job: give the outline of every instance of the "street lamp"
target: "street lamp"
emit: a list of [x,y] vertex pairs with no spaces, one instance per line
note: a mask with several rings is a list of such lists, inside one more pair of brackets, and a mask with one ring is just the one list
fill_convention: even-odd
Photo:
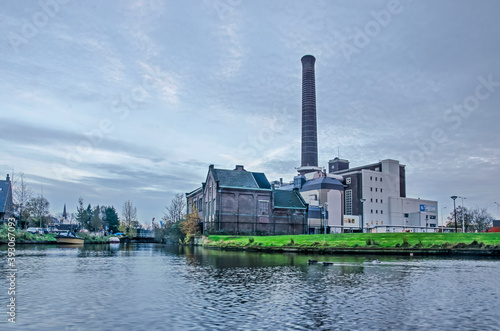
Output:
[[457,227],[456,212],[456,208],[455,201],[458,196],[451,196],[451,199],[453,199],[454,207],[454,212],[455,228],[455,233],[457,233]]
[[364,203],[366,200],[365,198],[361,198],[360,201],[362,205],[362,209],[361,222],[361,233],[364,233],[364,223],[363,225],[364,221]]
[[465,233],[465,228],[464,217],[465,213],[464,206],[464,202],[463,200],[467,198],[463,197],[457,197],[462,199],[462,233]]

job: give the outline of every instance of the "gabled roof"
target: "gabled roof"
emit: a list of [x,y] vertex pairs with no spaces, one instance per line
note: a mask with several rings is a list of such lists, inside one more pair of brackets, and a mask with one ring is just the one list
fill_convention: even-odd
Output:
[[295,190],[289,191],[291,190],[274,190],[274,208],[301,209],[307,209],[306,203],[301,197],[299,192]]
[[213,177],[216,182],[218,181],[221,187],[247,188],[264,189],[271,189],[271,186],[264,173],[253,172],[249,172],[245,170],[241,169],[230,170],[224,169],[219,169],[213,168],[211,169]]
[[11,181],[9,180],[0,180],[0,213],[5,213],[12,203],[12,198]]

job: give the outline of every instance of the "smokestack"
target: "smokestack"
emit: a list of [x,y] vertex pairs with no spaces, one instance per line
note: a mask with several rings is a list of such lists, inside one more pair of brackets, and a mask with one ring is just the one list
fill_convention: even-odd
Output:
[[311,55],[306,55],[301,58],[302,66],[302,142],[301,167],[318,167],[317,136],[316,106],[315,83],[315,71],[314,66],[316,58]]

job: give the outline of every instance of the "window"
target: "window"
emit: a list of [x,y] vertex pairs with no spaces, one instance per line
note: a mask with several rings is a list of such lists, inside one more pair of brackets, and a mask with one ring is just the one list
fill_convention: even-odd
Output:
[[346,190],[345,193],[345,214],[348,215],[352,215],[352,190]]
[[377,179],[379,178],[375,177],[375,181],[379,180]]
[[436,219],[436,216],[434,215],[430,215],[430,219]]
[[378,199],[377,198],[375,202],[378,203]]
[[378,190],[378,188],[375,188],[375,192],[379,191]]
[[379,211],[382,213],[380,214],[383,214],[383,210]]
[[381,225],[383,225],[383,221],[381,221]]
[[373,213],[373,209],[371,209],[371,213]]
[[383,192],[383,189],[381,187],[380,192]]
[[263,200],[259,200],[259,215],[269,215],[269,201]]
[[370,187],[370,191],[373,191],[373,189],[374,188]]
[[380,182],[382,182],[382,178],[380,178]]
[[383,199],[380,199],[380,203],[383,203]]
[[351,184],[351,178],[349,177],[347,178],[346,179],[346,184]]
[[373,178],[374,177],[370,176],[370,180],[373,180]]
[[376,210],[376,214],[378,214],[378,210]]
[[407,214],[406,212],[404,215],[405,218],[408,218],[409,216],[408,212]]
[[373,220],[371,220],[371,224],[373,224]]
[[373,202],[373,198],[372,199],[371,197],[370,202]]

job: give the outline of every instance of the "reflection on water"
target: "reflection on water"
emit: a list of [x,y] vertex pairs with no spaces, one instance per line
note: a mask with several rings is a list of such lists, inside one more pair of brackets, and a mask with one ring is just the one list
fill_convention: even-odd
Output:
[[[230,252],[190,247],[168,247],[153,244],[133,245],[86,245],[82,247],[38,246],[17,245],[17,301],[18,323],[14,326],[0,323],[0,329],[45,330],[94,330],[126,329],[149,330],[231,330],[235,329],[258,330],[358,330],[363,329],[386,330],[468,329],[473,330],[498,328],[497,307],[500,297],[499,285],[500,260],[416,258],[385,256],[340,256]],[[7,302],[7,282],[0,281],[0,303]],[[307,265],[307,259],[332,262],[333,265]],[[0,249],[0,261],[6,261],[6,246]],[[0,277],[6,278],[6,267],[3,262],[0,266]],[[382,263],[372,263],[377,257]]]

